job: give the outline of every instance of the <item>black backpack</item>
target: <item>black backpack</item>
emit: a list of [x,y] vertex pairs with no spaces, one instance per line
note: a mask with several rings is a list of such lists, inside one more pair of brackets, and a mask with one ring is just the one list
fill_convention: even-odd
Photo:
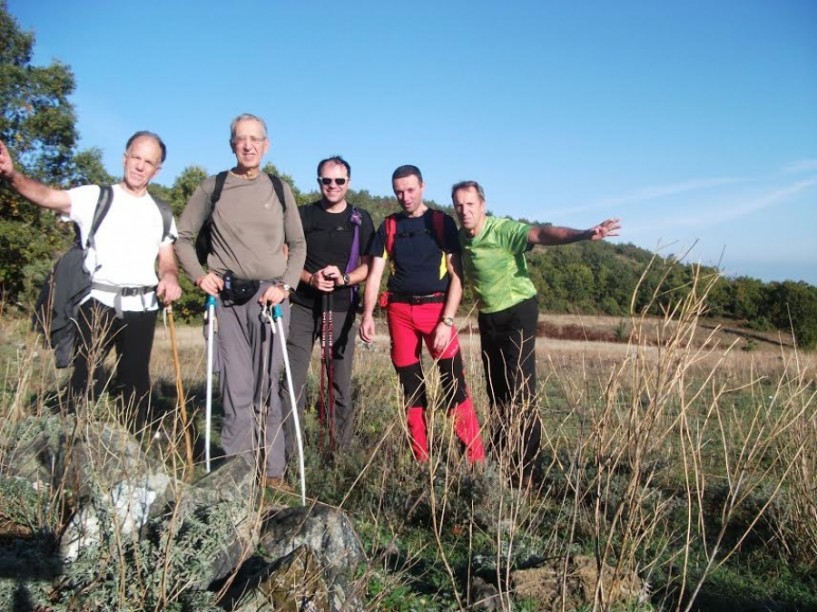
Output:
[[[215,206],[219,199],[228,175],[228,171],[222,171],[216,175],[215,186],[210,198],[210,210],[196,237],[195,248],[198,260],[200,264],[205,265],[207,260],[208,255],[212,252],[212,231],[213,217]],[[284,214],[286,212],[286,200],[284,194],[284,189],[282,180],[278,177],[272,174],[267,174],[273,186],[275,192],[282,206]]]
[[[69,366],[72,359],[77,326],[76,318],[79,305],[91,290],[92,274],[84,266],[87,250],[94,246],[94,237],[107,213],[110,208],[113,194],[111,186],[100,186],[100,194],[96,205],[90,230],[84,245],[78,230],[73,244],[58,260],[42,286],[36,302],[32,320],[33,327],[45,336],[55,353],[55,363],[57,368],[64,368]],[[169,234],[172,218],[172,211],[169,204],[153,196],[162,216],[163,224],[163,238]]]

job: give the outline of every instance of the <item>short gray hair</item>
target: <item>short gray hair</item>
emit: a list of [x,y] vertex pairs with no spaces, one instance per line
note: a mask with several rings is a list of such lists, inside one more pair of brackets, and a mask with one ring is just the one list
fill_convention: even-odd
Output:
[[265,138],[268,136],[267,127],[265,121],[261,118],[255,115],[248,113],[242,113],[232,120],[230,128],[230,142],[234,142],[237,125],[240,122],[250,120],[259,122],[263,129]]

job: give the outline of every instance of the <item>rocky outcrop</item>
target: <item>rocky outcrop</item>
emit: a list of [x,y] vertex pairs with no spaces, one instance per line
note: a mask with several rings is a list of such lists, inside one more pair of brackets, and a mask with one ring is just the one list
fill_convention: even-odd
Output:
[[[256,483],[255,469],[242,459],[231,459],[193,484],[183,483],[165,470],[163,464],[149,457],[135,438],[117,425],[92,423],[78,427],[73,419],[44,418],[42,422],[30,422],[12,452],[8,476],[28,482],[36,490],[68,492],[73,510],[58,545],[62,574],[55,577],[56,590],[71,598],[77,590],[91,588],[81,572],[72,572],[72,564],[79,568],[96,567],[96,560],[113,561],[124,580],[131,575],[149,585],[162,583],[144,579],[147,572],[163,570],[170,577],[162,580],[183,582],[187,591],[212,594],[223,586],[228,593],[222,606],[242,609],[351,610],[359,608],[353,593],[353,575],[365,556],[353,526],[343,511],[320,505],[302,508],[268,507]],[[139,556],[157,558],[157,565],[146,567]],[[184,575],[170,576],[175,568]],[[140,567],[127,567],[136,560]]]

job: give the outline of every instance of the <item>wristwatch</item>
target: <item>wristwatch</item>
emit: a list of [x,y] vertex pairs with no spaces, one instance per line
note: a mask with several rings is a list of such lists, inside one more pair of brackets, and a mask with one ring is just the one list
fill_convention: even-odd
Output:
[[350,277],[348,273],[344,273],[342,276],[342,279],[344,283],[344,285],[349,285],[351,284],[350,279]]
[[442,322],[445,326],[452,327],[454,324],[454,318],[449,316],[445,316],[447,317],[443,317]]
[[286,283],[281,283],[280,286],[288,293],[292,293],[293,291],[293,287],[292,287]]

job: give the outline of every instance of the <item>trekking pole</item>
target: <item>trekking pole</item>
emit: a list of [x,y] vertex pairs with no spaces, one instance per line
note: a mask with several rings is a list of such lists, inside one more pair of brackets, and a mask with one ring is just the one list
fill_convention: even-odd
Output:
[[327,413],[326,406],[326,364],[327,322],[327,295],[325,292],[321,297],[322,304],[321,319],[320,363],[321,367],[319,382],[319,396],[317,406],[320,427],[319,444],[320,448],[323,449],[326,426],[326,417]]
[[210,444],[212,417],[212,383],[213,371],[214,333],[217,322],[215,315],[216,300],[214,296],[208,295],[206,302],[207,342],[207,365],[206,388],[205,429],[205,469],[208,474],[211,470],[211,457]]
[[[272,307],[272,320],[278,329],[278,335],[281,344],[287,382],[298,450],[301,495],[302,505],[306,506],[305,472],[303,444],[297,408],[297,400],[294,392],[294,388],[289,360],[286,345],[286,339],[283,324],[283,313],[280,305],[277,304]],[[275,333],[275,329],[273,325],[273,333]]]
[[[182,430],[184,438],[188,470],[188,474],[192,476],[194,467],[192,439],[190,434],[189,425],[185,403],[186,399],[184,392],[181,368],[178,351],[172,305],[168,304],[165,309],[170,336],[173,357],[175,369],[177,400],[177,407],[180,413],[182,424]],[[174,431],[176,423],[174,419]]]
[[333,376],[333,293],[323,293],[322,298],[321,346],[321,363],[320,386],[318,405],[319,420],[321,428],[321,446],[323,449],[324,437],[328,440],[327,447],[329,451],[334,451],[334,399]]

